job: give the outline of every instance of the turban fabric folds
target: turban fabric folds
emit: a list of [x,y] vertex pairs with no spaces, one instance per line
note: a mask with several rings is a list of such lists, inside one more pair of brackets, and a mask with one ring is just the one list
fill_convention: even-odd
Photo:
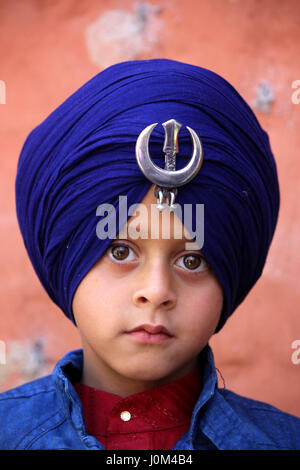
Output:
[[200,67],[167,59],[153,59],[125,62],[114,65],[96,75],[66,100],[29,134],[22,149],[18,164],[15,188],[17,216],[26,249],[36,273],[49,296],[73,322],[72,299],[79,283],[110,245],[111,239],[100,240],[95,233],[97,224],[96,209],[101,204],[113,204],[118,215],[119,195],[127,196],[128,206],[140,202],[153,184],[141,173],[135,155],[135,146],[138,135],[148,124],[158,123],[151,136],[149,147],[152,159],[160,167],[164,168],[164,130],[161,123],[173,118],[182,123],[175,169],[180,169],[188,163],[192,153],[192,144],[186,125],[195,130],[202,142],[204,153],[203,164],[197,176],[189,183],[179,188],[176,200],[179,204],[204,204],[204,243],[202,250],[222,285],[224,293],[224,304],[219,329],[242,301],[261,275],[277,222],[280,200],[276,166],[267,135],[246,102],[226,80],[213,72]]

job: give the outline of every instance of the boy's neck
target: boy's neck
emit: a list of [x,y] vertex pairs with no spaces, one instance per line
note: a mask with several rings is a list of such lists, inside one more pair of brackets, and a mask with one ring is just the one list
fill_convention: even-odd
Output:
[[194,361],[184,366],[180,369],[158,380],[138,380],[129,378],[117,373],[101,361],[90,361],[87,354],[84,353],[84,364],[80,383],[108,393],[114,394],[123,398],[131,395],[149,390],[183,378],[192,372],[197,365],[198,361],[198,357],[196,357]]

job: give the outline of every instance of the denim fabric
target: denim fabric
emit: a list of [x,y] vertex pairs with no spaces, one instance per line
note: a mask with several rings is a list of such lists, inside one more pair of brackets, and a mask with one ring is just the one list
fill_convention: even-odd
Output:
[[[53,449],[104,450],[103,445],[86,431],[81,403],[72,383],[80,378],[83,364],[83,353],[81,349],[68,353],[57,363],[51,375],[36,380],[0,394],[0,449],[28,449],[32,450]],[[193,412],[190,428],[179,440],[173,448],[175,450],[222,449],[228,450],[287,449],[300,449],[300,418],[285,413],[267,404],[240,396],[217,385],[217,376],[211,349],[208,345],[200,354],[203,367],[203,388]]]

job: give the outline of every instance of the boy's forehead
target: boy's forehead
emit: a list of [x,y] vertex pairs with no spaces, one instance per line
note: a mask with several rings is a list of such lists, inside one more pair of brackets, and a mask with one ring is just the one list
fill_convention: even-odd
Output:
[[186,241],[191,241],[191,236],[176,213],[166,208],[162,211],[159,211],[156,206],[157,204],[157,200],[154,194],[154,185],[152,185],[144,197],[136,207],[134,214],[130,217],[125,225],[116,236],[117,239],[129,239],[136,240],[138,235],[140,240],[155,239]]

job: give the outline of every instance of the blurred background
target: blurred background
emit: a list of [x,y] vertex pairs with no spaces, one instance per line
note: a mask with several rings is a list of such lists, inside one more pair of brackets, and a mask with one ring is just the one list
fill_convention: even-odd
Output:
[[246,299],[223,328],[210,342],[215,354],[216,365],[223,377],[227,388],[245,396],[264,401],[300,417],[300,292],[298,279],[300,267],[300,208],[300,162],[299,158],[300,138],[300,2],[295,0],[157,0],[142,2],[128,0],[0,0],[0,135],[1,143],[0,172],[0,246],[1,272],[0,295],[0,392],[51,372],[57,360],[70,350],[80,347],[79,335],[75,327],[49,299],[34,272],[24,247],[16,218],[14,186],[18,157],[28,133],[83,84],[104,68],[119,61],[165,57],[209,68],[227,79],[247,101],[268,133],[277,163],[281,190],[281,206],[278,224],[263,274]]

